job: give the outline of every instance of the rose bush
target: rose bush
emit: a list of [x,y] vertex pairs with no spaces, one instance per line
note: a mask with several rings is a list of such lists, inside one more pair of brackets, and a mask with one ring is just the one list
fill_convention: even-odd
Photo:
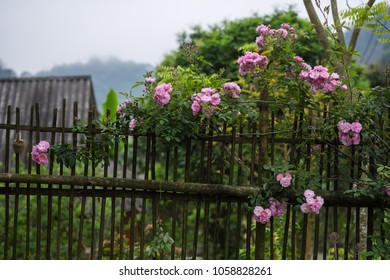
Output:
[[[186,68],[178,67],[161,67],[157,73],[150,72],[145,74],[144,79],[131,88],[143,86],[143,96],[133,97],[132,92],[124,93],[126,100],[117,107],[116,120],[97,123],[103,131],[100,141],[105,144],[112,144],[115,138],[130,134],[145,135],[149,133],[156,135],[161,142],[170,147],[181,144],[187,138],[197,138],[210,123],[219,124],[225,122],[232,125],[252,120],[258,117],[256,102],[244,103],[245,100],[257,101],[258,92],[266,89],[270,93],[267,101],[271,109],[276,111],[283,107],[287,110],[291,110],[301,129],[300,145],[313,144],[313,153],[317,151],[321,152],[321,147],[330,146],[344,156],[354,161],[353,148],[361,148],[361,157],[367,155],[376,157],[378,163],[387,163],[382,153],[376,153],[377,148],[389,151],[389,145],[374,131],[370,130],[372,112],[380,109],[380,100],[386,93],[365,95],[354,90],[348,76],[341,76],[330,68],[320,65],[311,66],[295,53],[298,49],[302,48],[297,39],[305,34],[286,23],[277,28],[261,25],[255,30],[259,35],[253,43],[242,47],[243,55],[237,59],[240,79],[237,83],[224,79],[222,73],[207,75],[198,70],[197,63],[207,63],[199,57],[197,62]],[[305,172],[300,162],[294,162],[289,167],[273,165],[268,168],[268,178],[262,187],[260,193],[252,197],[253,212],[255,220],[264,224],[272,217],[281,217],[285,211],[288,199],[288,192],[294,192],[296,197],[301,198],[295,208],[305,213],[318,213],[325,202],[321,196],[314,193],[321,193],[321,185],[318,181],[321,174],[317,174],[316,178],[311,178],[309,172]],[[385,189],[389,184],[387,176],[365,194],[371,195],[378,193],[385,194]],[[324,118],[314,126],[305,118],[307,109],[313,111]],[[53,147],[53,151],[62,152],[61,157],[72,163],[75,158],[81,159],[86,156],[80,151],[78,155],[65,156],[63,150]],[[106,158],[104,145],[100,145],[103,154],[99,157],[99,149],[95,150],[96,163]],[[33,149],[35,162],[45,164],[44,156],[39,160],[39,147]],[[290,127],[283,127],[295,135],[298,131]],[[86,132],[85,127],[79,126],[75,130]],[[362,189],[355,188],[352,192],[360,194]],[[365,183],[356,178],[356,186]],[[310,189],[305,190],[308,181]],[[369,174],[363,169],[362,173]]]

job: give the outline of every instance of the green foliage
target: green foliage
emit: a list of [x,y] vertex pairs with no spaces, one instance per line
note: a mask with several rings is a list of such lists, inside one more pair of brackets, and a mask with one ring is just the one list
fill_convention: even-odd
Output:
[[[368,66],[365,70],[365,75],[370,82],[370,87],[373,88],[380,86],[382,87],[386,87],[387,85],[387,81],[386,70],[384,66],[389,64],[390,62],[390,61],[384,61],[384,65],[376,64],[372,64]],[[386,54],[389,56],[390,52]]]
[[164,259],[164,254],[170,253],[173,243],[174,245],[174,241],[170,236],[168,232],[165,232],[162,225],[158,226],[158,231],[152,241],[146,245],[145,253],[147,257],[155,259]]
[[390,43],[390,37],[386,37],[386,35],[390,35],[390,31],[386,23],[390,21],[389,6],[387,1],[377,3],[370,8],[368,5],[364,5],[349,9],[341,12],[342,18],[346,20],[345,24],[350,26],[352,25],[362,29],[366,29],[371,30],[374,34],[381,35],[385,35],[378,38],[378,41],[382,43]]
[[[193,94],[198,93],[204,88],[212,88],[217,90],[217,92],[222,92],[222,84],[228,80],[221,77],[220,73],[208,75],[198,71],[197,63],[190,67],[161,67],[157,74],[160,79],[160,84],[164,83],[171,84],[173,90],[171,94],[169,103],[164,106],[157,103],[154,99],[154,90],[155,86],[144,82],[138,83],[134,86],[144,86],[144,95],[140,97],[136,97],[132,99],[130,95],[127,96],[130,100],[122,110],[120,116],[112,125],[122,131],[145,134],[152,131],[157,136],[168,145],[177,145],[183,142],[186,137],[196,137],[209,122],[218,122],[225,121],[231,124],[244,119],[245,115],[239,115],[243,112],[248,112],[252,110],[249,106],[245,106],[237,100],[221,94],[221,102],[213,116],[209,117],[204,115],[194,116],[191,109],[192,102],[191,98]],[[133,130],[129,128],[129,123],[132,119],[136,119],[137,127]],[[149,73],[145,76],[147,77],[152,73]]]
[[380,236],[374,236],[370,238],[374,244],[373,248],[365,254],[368,257],[379,260],[382,259],[389,259],[390,253],[390,242],[387,241],[385,244]]
[[286,10],[276,10],[273,14],[260,17],[256,15],[251,17],[238,20],[225,20],[220,24],[216,24],[211,26],[205,30],[198,26],[194,27],[189,34],[183,33],[179,35],[179,44],[182,46],[177,50],[166,56],[161,66],[179,66],[186,67],[192,63],[187,58],[184,46],[189,43],[193,43],[198,47],[196,51],[198,56],[211,63],[200,66],[200,71],[209,74],[218,73],[220,69],[225,69],[223,76],[236,81],[238,68],[237,59],[241,53],[240,48],[249,42],[254,42],[256,38],[256,27],[262,24],[275,26],[279,26],[283,23],[289,23],[297,27],[307,33],[308,37],[301,37],[299,41],[302,47],[297,50],[297,55],[301,56],[309,63],[317,63],[323,58],[319,42],[312,30],[311,24],[308,20],[298,17],[298,13],[291,7]]
[[64,166],[68,168],[72,168],[76,165],[77,156],[76,152],[69,143],[64,145],[52,145],[50,148],[51,152],[55,154],[56,156],[56,162],[64,164]]
[[112,89],[111,89],[106,96],[106,99],[104,103],[102,103],[102,119],[104,120],[106,112],[109,110],[112,114],[110,116],[110,121],[114,121],[115,119],[115,113],[114,115],[113,112],[116,112],[119,102],[118,103],[117,93]]
[[[338,260],[342,257],[340,256],[344,257],[345,251],[345,249],[343,248],[337,248],[337,250],[338,254],[337,255],[334,247],[333,247],[329,249],[328,250],[327,259],[330,260]],[[352,259],[353,257],[352,255],[348,253],[348,259]]]
[[[368,236],[372,243],[372,248],[365,253],[365,256],[374,259],[378,259],[390,260],[390,212],[388,208],[380,212],[381,217],[380,218],[384,221],[381,225],[381,231],[376,233],[372,236]],[[390,175],[387,169],[386,174]]]

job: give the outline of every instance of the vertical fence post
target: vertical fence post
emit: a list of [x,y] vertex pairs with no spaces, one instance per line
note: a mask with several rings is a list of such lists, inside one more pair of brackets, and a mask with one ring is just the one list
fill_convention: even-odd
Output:
[[[42,204],[41,195],[37,195],[37,202],[36,221],[37,225],[36,232],[36,253],[35,257],[36,259],[40,259],[41,247],[41,224]],[[39,105],[37,102],[35,105],[35,111],[36,131],[35,140],[37,144],[40,140],[40,112]],[[36,174],[39,175],[40,173],[40,168],[39,164],[36,164]],[[41,184],[37,184],[37,189],[41,189]]]
[[[268,157],[268,103],[267,105],[268,97],[268,90],[266,86],[264,86],[260,94],[259,115],[259,132],[260,136],[259,159],[258,175],[259,177],[258,179],[259,187],[262,188],[264,181],[266,175],[263,166],[267,163]],[[256,238],[255,255],[255,259],[265,259],[265,225],[263,224],[257,223],[256,230]]]
[[[46,260],[49,260],[51,257],[51,248],[52,226],[52,219],[53,195],[52,191],[53,187],[51,183],[50,185],[49,183],[48,188],[50,192],[48,196],[47,215],[47,227],[46,248]],[[54,160],[54,155],[51,151],[50,156],[49,164],[50,164],[49,170],[49,174],[53,176]],[[53,112],[52,127],[54,128],[56,127],[57,119],[57,114],[58,112],[56,107]],[[55,142],[55,138],[56,134],[54,130],[51,134],[50,144],[51,142],[52,146]]]
[[[4,259],[8,259],[8,250],[9,234],[10,212],[10,200],[9,193],[10,189],[9,187],[9,183],[6,183],[5,186],[6,193],[5,196],[5,215],[4,224],[5,228],[4,245]],[[9,164],[10,142],[10,129],[8,128],[7,127],[6,134],[5,155],[4,172],[7,173],[9,172]],[[7,125],[10,125],[11,121],[11,106],[7,106]]]
[[[16,128],[14,144],[15,162],[15,173],[19,173],[20,171],[20,155],[24,150],[24,139],[23,141],[21,137],[20,126],[20,109],[16,107]],[[14,218],[13,238],[12,253],[12,259],[16,259],[17,250],[16,252],[16,250],[18,242],[17,241],[18,231],[19,209],[19,195],[17,192],[15,195]],[[20,189],[19,188],[19,183],[16,183],[16,190]]]

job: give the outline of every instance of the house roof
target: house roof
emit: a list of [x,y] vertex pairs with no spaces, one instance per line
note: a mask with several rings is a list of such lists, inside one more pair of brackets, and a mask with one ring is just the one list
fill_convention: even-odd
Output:
[[[61,109],[63,100],[66,99],[67,106],[66,119],[67,122],[73,119],[73,102],[78,101],[78,108],[79,118],[87,120],[88,116],[88,112],[92,107],[96,106],[96,102],[91,77],[89,76],[51,76],[49,77],[8,78],[0,78],[0,123],[6,123],[7,108],[9,104],[12,106],[13,116],[15,113],[15,108],[19,106],[21,113],[21,124],[29,124],[30,117],[29,114],[31,107],[38,103],[39,105],[41,126],[51,126],[53,111],[56,108]],[[61,120],[59,117],[57,125],[61,125]],[[72,125],[72,123],[67,123],[67,126]]]
[[[65,127],[72,127],[74,118],[73,103],[78,102],[77,113],[78,118],[87,121],[90,109],[96,106],[96,102],[91,77],[89,76],[52,76],[48,77],[7,78],[0,78],[0,147],[5,147],[7,140],[7,133],[4,124],[7,124],[7,115],[8,107],[11,106],[11,114],[10,125],[16,125],[16,108],[20,108],[20,125],[26,127],[37,126],[37,121],[35,113],[35,105],[38,104],[39,110],[39,127],[53,127],[53,114],[56,107],[58,111],[56,121],[56,127],[62,127],[63,119],[65,122]],[[26,143],[26,147],[36,144],[37,135],[41,140],[50,138],[51,134],[48,132],[40,131],[39,135],[36,134],[37,129],[33,128],[34,133],[32,143],[27,143],[30,136],[32,136],[29,131],[21,128],[21,134]],[[17,134],[13,127],[9,130],[10,154],[11,158],[13,154],[13,142]],[[6,161],[4,148],[0,148],[0,163]],[[22,155],[22,160],[26,160],[27,153],[31,152],[26,149]],[[71,135],[66,135],[66,142],[71,141]],[[63,100],[66,99],[66,107],[63,111]],[[34,108],[34,114],[31,116],[32,108]],[[55,141],[59,142],[59,136]]]

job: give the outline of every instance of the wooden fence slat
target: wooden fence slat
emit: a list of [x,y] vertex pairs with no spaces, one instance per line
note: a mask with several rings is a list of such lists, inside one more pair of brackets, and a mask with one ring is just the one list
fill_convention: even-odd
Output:
[[193,239],[192,255],[192,259],[195,260],[196,260],[197,256],[198,242],[199,231],[200,223],[201,203],[201,201],[197,201],[196,204],[196,210],[195,223]]
[[[12,251],[12,258],[14,261],[17,257],[17,250],[18,238],[17,240],[18,232],[19,210],[19,195],[17,194],[15,195],[14,214],[13,232]],[[20,153],[17,149],[16,145],[16,141],[20,142],[21,145],[22,143],[21,133],[19,129],[20,123],[20,109],[16,107],[16,127],[14,144],[15,162],[15,172],[17,175],[20,171]],[[18,189],[19,188],[19,184],[17,182],[14,188]],[[24,141],[23,143],[23,148],[24,146]]]
[[[4,259],[8,259],[9,237],[10,212],[10,197],[8,192],[10,187],[8,183],[6,183],[5,186],[6,193],[5,194],[5,209],[4,207],[5,214],[4,225],[5,229],[4,246]],[[5,172],[9,172],[9,165],[10,143],[10,131],[8,128],[6,131],[5,155],[4,170]],[[11,110],[12,110],[11,106],[7,106],[7,124],[11,124]]]
[[[36,253],[35,258],[39,260],[41,257],[41,228],[42,204],[41,195],[37,195],[37,199],[36,222]],[[35,141],[37,145],[40,141],[40,110],[39,105],[37,102],[35,105],[35,114],[36,130]],[[39,175],[40,173],[40,165],[36,163],[36,174]],[[41,184],[37,184],[37,189],[41,189]]]
[[[52,214],[53,200],[53,196],[49,194],[48,198],[47,223],[47,227],[46,248],[46,258],[47,260],[51,259],[51,249],[52,227]],[[53,175],[54,163],[54,154],[50,152],[49,167],[49,175]],[[52,127],[56,127],[57,123],[57,114],[58,112],[56,107],[53,112]],[[51,136],[50,143],[55,143],[56,136],[56,132],[52,132]],[[49,184],[48,187],[49,190],[52,190],[52,184]]]

